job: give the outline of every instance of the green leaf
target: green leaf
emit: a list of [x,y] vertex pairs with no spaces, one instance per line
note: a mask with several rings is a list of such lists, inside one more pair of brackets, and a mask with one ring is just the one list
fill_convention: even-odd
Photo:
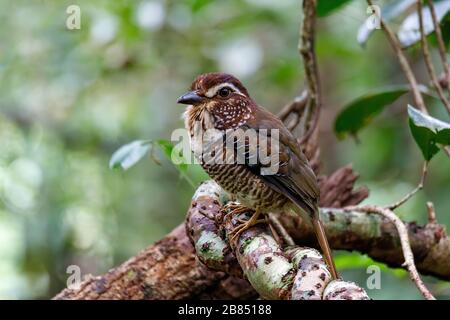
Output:
[[[113,169],[120,168],[124,170],[127,170],[138,162],[146,155],[153,150],[154,141],[150,140],[136,140],[119,148],[112,156],[109,165]],[[159,140],[155,142],[160,148],[164,154],[175,166],[179,172],[181,178],[186,180],[193,188],[197,188],[195,184],[187,174],[188,166],[182,154],[176,150],[174,145],[169,140]],[[159,161],[155,158],[152,159],[159,164]]]
[[170,141],[166,140],[158,140],[157,143],[160,147],[164,154],[168,159],[172,159],[171,158],[172,151],[174,147],[172,143]]
[[[334,11],[341,7],[352,0],[319,0],[317,4],[317,14],[319,17],[323,17],[328,15]],[[309,0],[305,0],[303,1],[307,1]]]
[[181,178],[185,180],[194,188],[196,188],[196,184],[192,180],[187,173],[188,166],[181,152],[174,151],[175,147],[170,141],[166,140],[158,140],[157,143],[165,155],[175,166],[179,172]]
[[[421,40],[420,31],[419,18],[417,12],[414,12],[407,17],[402,23],[399,29],[398,33],[398,37],[401,44],[405,47],[410,46]],[[428,35],[434,31],[434,26],[429,7],[425,6],[422,10],[423,23],[425,34]],[[450,10],[450,0],[443,0],[434,4],[438,21],[441,22]]]
[[197,12],[201,10],[212,2],[211,0],[191,0],[190,3],[193,12]]
[[423,113],[410,105],[408,105],[409,124],[413,137],[421,150],[426,161],[428,161],[440,150],[439,145],[445,146],[450,145],[450,124],[437,119]]
[[357,132],[365,126],[388,105],[391,104],[402,95],[408,92],[409,88],[406,86],[397,86],[395,87],[391,87],[374,93],[370,93],[362,96],[353,101],[344,107],[342,111],[338,115],[335,122],[335,131],[340,140],[348,134],[356,135]]
[[448,47],[448,46],[450,42],[450,10],[441,21],[440,25],[441,27],[442,34],[445,45]]
[[185,172],[187,171],[187,166],[186,161],[184,161],[183,155],[177,152],[174,152],[174,146],[171,141],[165,140],[158,140],[157,142],[166,157],[176,166],[177,166],[180,171]]
[[110,160],[109,165],[111,169],[122,168],[120,169],[126,170],[133,166],[143,158],[149,151],[151,147],[151,141],[147,140],[138,140],[127,144],[121,147],[116,151],[115,151]]
[[[385,22],[388,22],[395,18],[404,12],[410,7],[418,1],[416,0],[395,0],[390,2],[381,8],[381,16]],[[360,26],[357,36],[357,40],[360,45],[364,45],[367,41],[369,37],[375,29],[373,27],[373,22],[371,17],[368,17],[364,23],[364,24]]]

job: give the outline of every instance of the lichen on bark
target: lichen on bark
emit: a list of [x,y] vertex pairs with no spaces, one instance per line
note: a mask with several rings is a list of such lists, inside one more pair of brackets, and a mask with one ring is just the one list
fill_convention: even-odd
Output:
[[[207,267],[241,276],[247,280],[263,299],[319,300],[324,298],[324,291],[331,280],[331,275],[320,253],[314,249],[296,246],[284,247],[274,239],[272,232],[267,223],[260,223],[244,231],[237,237],[230,237],[231,231],[241,222],[249,219],[250,211],[236,213],[232,209],[238,204],[232,202],[224,203],[221,196],[224,192],[215,182],[208,181],[199,187],[192,200],[193,205],[187,216],[187,229],[195,248],[198,257]],[[347,292],[344,299],[369,299],[363,288],[354,289],[355,284],[349,283],[349,287],[344,286],[347,282],[341,280],[339,290]],[[331,288],[328,292],[329,300],[343,295],[331,294]],[[243,272],[236,272],[239,268]]]

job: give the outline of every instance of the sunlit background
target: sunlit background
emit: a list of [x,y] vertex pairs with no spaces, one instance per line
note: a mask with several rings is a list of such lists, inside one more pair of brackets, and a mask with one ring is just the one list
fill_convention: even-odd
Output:
[[[194,189],[160,151],[156,150],[160,165],[149,159],[125,172],[109,169],[108,162],[112,153],[123,144],[136,139],[170,139],[171,131],[182,126],[181,114],[184,108],[176,104],[176,99],[199,73],[218,70],[230,72],[241,78],[255,99],[274,112],[302,91],[304,76],[297,48],[300,11],[297,0],[245,0],[211,1],[202,0],[98,1],[2,0],[0,7],[0,299],[50,298],[66,286],[67,266],[79,265],[83,274],[101,274],[135,254],[163,236],[183,221]],[[409,132],[406,115],[406,104],[412,100],[410,96],[404,96],[361,132],[359,145],[350,139],[339,142],[333,131],[334,118],[341,107],[359,95],[390,84],[406,83],[383,34],[377,30],[364,49],[356,42],[356,32],[367,16],[365,1],[357,0],[319,21],[317,47],[325,104],[321,121],[321,148],[324,174],[351,162],[360,176],[358,184],[370,187],[369,203],[386,204],[398,199],[415,186],[420,176],[422,157]],[[426,200],[434,202],[439,223],[450,225],[450,161],[441,153],[432,160],[425,189],[398,211],[404,220],[426,222]],[[373,299],[390,298],[413,299],[421,297],[404,270],[391,269],[379,264],[382,270],[381,289],[367,291]],[[366,288],[366,268],[375,262],[358,253],[338,252],[336,262],[345,279],[355,281]],[[76,3],[81,9],[81,30],[66,29],[66,7]],[[450,285],[431,278],[424,278],[438,298],[450,298]],[[422,82],[428,83],[420,51],[413,48],[408,51]],[[434,115],[448,122],[448,117],[434,99],[426,100]],[[187,172],[194,185],[206,177],[196,166]]]

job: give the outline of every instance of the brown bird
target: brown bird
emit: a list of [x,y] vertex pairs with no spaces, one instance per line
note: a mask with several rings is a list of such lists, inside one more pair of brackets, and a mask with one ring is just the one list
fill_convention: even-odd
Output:
[[[254,102],[241,82],[233,76],[225,73],[209,73],[198,76],[192,84],[190,91],[180,97],[177,102],[188,105],[185,115],[185,125],[190,134],[191,147],[203,168],[222,188],[235,197],[243,205],[255,210],[253,216],[233,231],[235,236],[255,224],[260,222],[259,217],[261,213],[293,211],[302,216],[304,221],[311,223],[333,278],[338,277],[324,229],[320,220],[318,207],[319,191],[316,177],[293,135],[278,118]],[[247,136],[232,135],[233,143],[229,144],[228,134],[238,132],[240,128],[244,132],[252,130],[258,133],[268,131],[267,138],[260,134],[255,142]],[[230,155],[223,156],[231,144],[236,151],[241,148],[242,157],[233,155],[230,161],[222,161]],[[276,156],[271,164],[260,159],[257,151],[265,150],[269,156]],[[271,139],[274,131],[278,133],[277,146]],[[268,174],[263,171],[269,168],[276,168],[275,172]],[[211,153],[209,161],[204,160],[205,153]],[[220,145],[219,149],[211,148]]]

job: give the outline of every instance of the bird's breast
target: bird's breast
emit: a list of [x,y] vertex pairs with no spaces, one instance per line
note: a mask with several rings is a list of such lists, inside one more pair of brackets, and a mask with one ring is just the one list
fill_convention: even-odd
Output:
[[227,192],[236,197],[236,199],[244,205],[254,209],[260,209],[266,212],[281,209],[290,201],[282,194],[274,190],[265,183],[258,175],[251,172],[249,168],[244,164],[237,163],[237,159],[232,152],[230,155],[223,138],[227,131],[214,129],[204,131],[205,127],[209,127],[211,118],[205,117],[202,121],[197,123],[191,127],[190,134],[190,138],[191,148],[196,158],[208,175],[220,185]]
[[226,191],[237,198],[238,201],[244,205],[254,209],[259,209],[266,211],[281,210],[289,201],[283,194],[279,193],[268,186],[261,178],[250,171],[245,165],[237,164],[202,164],[202,166],[209,176],[214,180]]

